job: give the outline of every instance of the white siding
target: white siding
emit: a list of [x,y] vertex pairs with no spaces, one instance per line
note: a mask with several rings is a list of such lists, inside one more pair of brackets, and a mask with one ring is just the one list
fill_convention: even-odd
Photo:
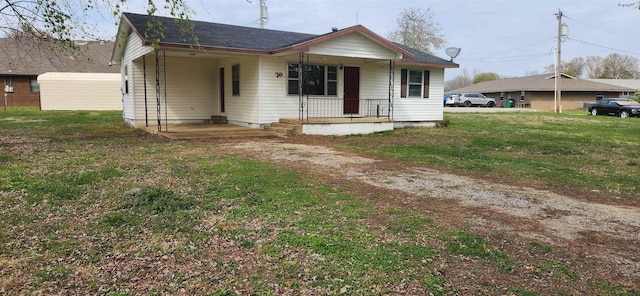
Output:
[[43,74],[38,77],[38,83],[40,84],[41,110],[122,110],[122,99],[120,91],[120,73],[67,73],[49,72]]
[[[261,78],[262,118],[261,123],[266,124],[276,122],[281,118],[298,118],[299,112],[299,99],[298,95],[287,95],[287,60],[283,58],[271,57],[262,57]],[[297,63],[297,61],[290,60],[291,63]],[[276,75],[276,73],[281,73],[282,76]]]
[[424,121],[435,121],[443,119],[443,106],[444,84],[444,69],[440,68],[410,68],[421,71],[426,70],[430,70],[429,98],[400,98],[400,88],[401,82],[400,78],[402,66],[396,66],[394,94],[394,104],[393,117],[395,121],[405,121],[409,122]]
[[[143,46],[142,41],[136,34],[129,34],[126,44],[125,43],[124,55],[122,59],[121,72],[121,90],[122,94],[123,116],[126,122],[132,125],[139,125],[144,124],[144,117],[138,119],[135,114],[140,111],[136,110],[136,105],[134,101],[134,94],[136,83],[134,77],[136,69],[134,68],[133,61],[140,58],[143,55],[152,51],[153,51],[153,48],[148,46]],[[125,68],[127,69],[128,73],[129,92],[125,94]],[[141,112],[145,112],[143,108]]]
[[[261,75],[261,103],[262,111],[261,124],[274,122],[281,118],[298,118],[298,95],[287,95],[287,63],[298,63],[293,57],[286,58],[262,57]],[[442,120],[443,112],[442,102],[444,83],[444,69],[438,68],[413,68],[421,71],[430,70],[430,98],[400,98],[400,78],[401,66],[397,66],[395,75],[393,120],[397,121],[420,122],[428,122]],[[389,77],[388,61],[382,61],[378,63],[367,63],[363,60],[350,60],[344,60],[344,66],[360,67],[360,99],[388,99]],[[310,61],[317,64],[338,65],[342,64],[340,59],[319,59],[313,56]],[[344,76],[343,71],[339,70],[338,77],[338,98],[343,98]],[[367,106],[361,101],[361,110]],[[276,73],[283,73],[282,77],[277,77]],[[336,108],[341,109],[341,105]]]
[[128,37],[127,42],[125,46],[123,63],[130,62],[144,55],[153,51],[153,48],[150,46],[144,46],[141,40],[137,34],[131,33]]
[[[217,66],[215,60],[168,56],[164,58],[161,50],[159,60],[159,71],[160,117],[163,125],[168,118],[169,123],[188,122],[200,122],[210,119],[217,109],[216,104],[218,96],[217,81]],[[134,110],[137,126],[144,125],[146,115],[150,125],[157,125],[157,108],[158,94],[156,90],[156,72],[155,55],[146,56],[146,91],[147,95],[145,107],[144,69],[141,57],[133,63],[133,75],[131,75],[130,89],[133,93],[135,98]]]
[[358,33],[353,33],[347,35],[335,38],[310,47],[309,53],[313,54],[324,55],[365,58],[380,59],[392,59],[396,58],[396,53],[365,37]]
[[[259,126],[260,119],[259,104],[259,64],[257,55],[250,57],[238,58],[221,60],[216,71],[223,66],[225,70],[225,112],[224,114],[229,122],[237,124],[251,126],[255,127]],[[232,82],[232,69],[233,65],[239,65],[240,69],[240,95],[233,95]]]

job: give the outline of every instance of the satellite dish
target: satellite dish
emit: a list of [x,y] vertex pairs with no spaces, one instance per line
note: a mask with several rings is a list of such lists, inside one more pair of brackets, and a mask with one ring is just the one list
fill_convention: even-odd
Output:
[[461,51],[461,48],[453,47],[448,47],[450,48],[446,48],[445,52],[451,59],[451,61],[459,55]]

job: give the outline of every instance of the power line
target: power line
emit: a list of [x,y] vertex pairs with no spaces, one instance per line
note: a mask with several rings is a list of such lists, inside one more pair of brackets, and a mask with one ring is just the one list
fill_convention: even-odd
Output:
[[534,59],[538,59],[537,58],[551,55],[551,53],[546,52],[544,53],[540,53],[527,55],[511,56],[504,56],[493,58],[479,58],[464,60],[466,59],[458,59],[458,62],[462,63],[465,62],[507,62],[522,61]]
[[625,40],[632,40],[637,41],[639,40],[635,39],[629,38],[633,36],[626,35],[628,36],[625,36],[621,35],[614,32],[611,32],[604,30],[600,27],[595,26],[582,21],[578,20],[574,18],[568,17],[566,15],[564,16],[573,21],[581,24],[591,28],[608,34],[609,35],[613,35],[621,38]]
[[596,44],[585,41],[575,39],[567,37],[567,39],[575,41],[581,43],[597,47],[601,48],[615,51],[620,52],[631,54],[635,55],[640,56],[640,53],[632,52],[624,50],[618,49],[613,48]]
[[[546,38],[542,40],[529,44],[516,48],[485,57],[466,60],[468,62],[472,62],[485,60],[489,60],[495,58],[499,58],[497,59],[503,58],[500,55],[526,48],[549,41],[555,39],[555,37],[553,38]],[[536,57],[544,56],[542,54],[536,54]],[[548,53],[543,54],[547,56]],[[458,60],[460,61],[464,61],[463,58],[462,60]],[[523,57],[521,56],[515,56],[518,57]],[[510,57],[505,57],[508,58]]]

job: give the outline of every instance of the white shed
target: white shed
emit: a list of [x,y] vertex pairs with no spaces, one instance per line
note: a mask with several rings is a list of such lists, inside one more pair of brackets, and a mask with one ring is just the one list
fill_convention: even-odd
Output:
[[40,86],[40,92],[41,110],[47,110],[122,110],[121,77],[119,73],[79,73],[47,72],[38,76],[38,82]]

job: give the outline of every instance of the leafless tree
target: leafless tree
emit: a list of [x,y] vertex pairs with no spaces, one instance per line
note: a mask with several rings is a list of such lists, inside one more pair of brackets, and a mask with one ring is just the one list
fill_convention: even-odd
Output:
[[[93,31],[95,27],[95,18],[99,16],[104,18],[113,17],[113,21],[117,23],[117,17],[121,14],[121,9],[129,0],[88,0],[82,1],[74,0],[4,0],[4,4],[0,6],[0,31],[4,33],[4,37],[36,41],[47,41],[47,44],[62,47],[73,47],[74,40],[96,40]],[[155,15],[158,11],[157,3],[170,14],[177,18],[188,21],[191,11],[186,4],[186,0],[148,0],[146,8],[148,14]]]
[[500,79],[500,77],[497,73],[489,72],[485,72],[483,73],[479,73],[475,75],[474,74],[473,84],[479,83],[482,82],[496,80]]
[[440,50],[445,42],[443,35],[441,34],[439,25],[433,19],[433,12],[429,9],[423,11],[417,7],[410,9],[404,9],[397,19],[397,28],[389,34],[389,39],[391,40],[428,53],[432,53],[432,48]]
[[[584,58],[580,57],[576,57],[567,62],[561,62],[560,71],[572,76],[580,78],[584,76],[585,72],[586,63]],[[551,64],[544,68],[544,73],[550,74],[555,73],[555,65]]]
[[473,78],[476,74],[470,74],[465,68],[460,74],[456,76],[452,79],[445,82],[445,92],[461,88],[472,85],[473,83]]
[[629,55],[623,55],[615,53],[607,56],[603,61],[603,78],[618,79],[627,79],[640,78],[639,63],[638,59]]

